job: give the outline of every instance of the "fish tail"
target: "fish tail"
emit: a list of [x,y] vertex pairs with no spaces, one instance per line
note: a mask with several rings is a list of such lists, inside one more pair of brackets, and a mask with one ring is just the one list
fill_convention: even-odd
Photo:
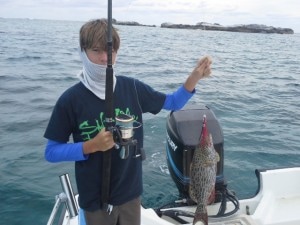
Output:
[[207,212],[205,213],[195,213],[194,219],[193,221],[193,225],[208,225],[208,216]]

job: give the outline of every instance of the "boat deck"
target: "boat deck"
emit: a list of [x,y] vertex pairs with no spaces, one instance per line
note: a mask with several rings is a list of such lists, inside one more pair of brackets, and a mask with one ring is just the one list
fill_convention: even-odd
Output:
[[[300,174],[300,167],[292,168],[259,171],[260,183],[260,188],[258,193],[252,198],[239,200],[239,209],[236,213],[230,216],[218,218],[209,217],[209,225],[300,225],[300,184],[299,180]],[[175,220],[168,216],[159,217],[154,210],[150,208],[146,209],[142,207],[141,210],[141,225],[171,225],[184,224]],[[79,215],[71,219],[67,211],[64,215],[62,225],[85,225],[82,210],[79,210]],[[216,215],[219,209],[220,203],[216,203],[208,206],[208,215]],[[190,212],[195,212],[195,206],[184,206],[161,210],[176,210]],[[226,207],[226,212],[231,212],[234,208],[234,204],[229,201]],[[180,216],[180,218],[186,220],[188,225],[191,225],[193,218]]]
[[300,196],[292,196],[288,197],[288,196],[276,198],[271,193],[264,195],[261,202],[258,206],[252,218],[256,220],[258,224],[271,225],[300,225]]

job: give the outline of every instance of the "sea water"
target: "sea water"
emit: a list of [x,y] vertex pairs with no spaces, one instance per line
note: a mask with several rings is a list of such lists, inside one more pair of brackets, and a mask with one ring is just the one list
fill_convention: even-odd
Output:
[[[240,199],[254,196],[257,188],[257,181],[254,173],[255,169],[300,166],[300,34],[291,35],[236,33],[212,31],[167,29],[156,27],[143,27],[117,26],[121,37],[121,44],[115,70],[116,74],[134,77],[150,85],[157,90],[167,93],[175,91],[184,81],[201,56],[210,55],[213,60],[211,78],[200,81],[195,94],[188,104],[206,105],[213,110],[222,127],[224,135],[224,175],[230,189],[234,190]],[[68,172],[76,192],[73,162],[52,164],[44,160],[44,149],[46,141],[43,135],[56,100],[64,90],[79,81],[76,76],[82,67],[78,54],[78,40],[79,30],[83,22],[52,21],[21,19],[0,19],[0,200],[0,224],[19,225],[46,224],[55,202],[55,196],[62,191],[58,176]],[[147,207],[157,207],[177,199],[178,192],[168,172],[165,149],[166,142],[165,133],[167,111],[163,111],[157,115],[146,114],[144,119],[146,160],[143,164],[143,174],[144,182],[143,205]]]

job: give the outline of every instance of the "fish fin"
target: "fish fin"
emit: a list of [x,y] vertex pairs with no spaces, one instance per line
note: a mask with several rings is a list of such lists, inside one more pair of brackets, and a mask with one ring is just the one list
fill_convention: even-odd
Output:
[[220,160],[220,156],[216,150],[216,157],[218,163]]
[[214,160],[207,160],[203,163],[203,167],[210,167],[214,165],[215,165],[215,164]]
[[215,187],[214,187],[208,199],[207,204],[209,205],[213,203],[214,203],[215,199]]
[[195,213],[194,219],[193,221],[193,225],[196,225],[201,224],[201,221],[203,225],[208,225],[208,214],[206,213]]
[[197,199],[193,189],[191,186],[191,183],[189,186],[189,196],[193,202],[197,203]]

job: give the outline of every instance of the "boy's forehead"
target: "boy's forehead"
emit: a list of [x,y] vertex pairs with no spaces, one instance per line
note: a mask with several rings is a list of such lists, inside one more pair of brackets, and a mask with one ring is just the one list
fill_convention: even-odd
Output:
[[97,42],[92,44],[92,48],[104,50],[106,47],[107,46],[103,46],[99,43]]
[[98,43],[93,43],[92,46],[94,48],[101,48],[102,46]]

